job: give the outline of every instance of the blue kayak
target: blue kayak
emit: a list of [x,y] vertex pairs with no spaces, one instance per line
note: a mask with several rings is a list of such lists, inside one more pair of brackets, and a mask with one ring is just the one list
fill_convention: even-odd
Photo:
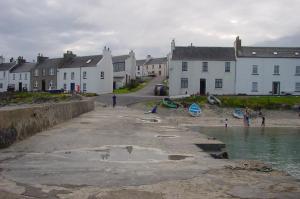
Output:
[[195,103],[194,102],[191,106],[190,104],[189,110],[188,110],[191,116],[196,117],[200,116],[200,115],[202,111],[199,105]]

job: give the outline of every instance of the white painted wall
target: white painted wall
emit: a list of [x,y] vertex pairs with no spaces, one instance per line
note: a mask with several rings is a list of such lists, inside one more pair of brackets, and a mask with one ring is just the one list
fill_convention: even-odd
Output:
[[143,70],[143,76],[147,76],[153,74],[155,74],[157,76],[161,76],[166,77],[167,75],[167,64],[151,64],[147,65],[144,65]]
[[4,92],[8,90],[7,89],[9,78],[9,72],[8,70],[6,71],[0,71],[0,84],[2,84],[2,89],[0,86],[0,92]]
[[[296,66],[300,66],[300,59],[292,58],[237,58],[236,82],[236,94],[243,93],[250,95],[268,95],[271,90],[272,92],[272,81],[280,81],[280,90],[286,92],[290,92],[295,94],[295,86],[296,82],[300,82],[300,76],[295,75],[296,71]],[[274,71],[274,65],[280,65],[280,75],[273,75]],[[258,92],[252,92],[252,82],[258,82]],[[252,75],[252,69],[253,65],[258,65],[258,75]]]
[[[28,91],[31,91],[31,76],[30,72],[22,72],[20,73],[9,73],[9,79],[8,84],[14,84],[15,88],[15,91],[19,91],[19,85],[20,81],[22,83],[22,87],[26,87]],[[15,79],[14,77],[15,75]],[[27,79],[26,77],[27,75]]]
[[[202,62],[206,60],[192,61],[182,60],[188,62],[188,71],[182,71],[182,61],[170,60],[169,67],[169,96],[183,95],[187,94],[191,95],[192,94],[196,94],[200,92],[200,79],[206,79],[206,92],[209,92],[211,94],[216,94],[220,95],[227,94],[234,94],[235,90],[235,61],[230,61],[231,65],[230,72],[225,72],[225,61],[208,61],[208,72],[202,72]],[[181,89],[181,78],[188,78],[188,89]],[[215,88],[215,79],[223,79],[223,88]]]
[[[103,51],[103,57],[95,67],[70,68],[59,68],[58,70],[57,77],[58,89],[63,89],[65,83],[67,86],[66,90],[69,91],[71,90],[71,83],[75,83],[75,91],[78,84],[82,93],[83,91],[83,84],[86,83],[86,92],[91,93],[103,94],[106,93],[113,93],[113,70],[112,59],[110,51],[107,49]],[[87,72],[86,79],[83,79],[83,72]],[[104,73],[104,79],[101,79],[101,74],[102,70]],[[71,79],[71,73],[74,72],[74,80]],[[67,73],[67,77],[64,81],[64,73]]]

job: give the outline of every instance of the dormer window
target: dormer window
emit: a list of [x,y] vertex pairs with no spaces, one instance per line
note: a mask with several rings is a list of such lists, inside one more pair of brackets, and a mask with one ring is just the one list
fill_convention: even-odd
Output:
[[256,55],[256,52],[254,51],[253,50],[252,55]]
[[90,59],[86,61],[87,64],[91,63],[92,60]]
[[272,53],[275,55],[277,55],[279,53],[275,51],[275,52]]

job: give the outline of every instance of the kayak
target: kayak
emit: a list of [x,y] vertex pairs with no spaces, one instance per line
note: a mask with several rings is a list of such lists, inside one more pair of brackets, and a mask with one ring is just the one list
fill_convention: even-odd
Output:
[[216,102],[214,98],[212,97],[214,96],[209,95],[207,98],[209,104],[214,105]]
[[200,116],[201,112],[202,112],[200,106],[198,104],[194,103],[189,107],[189,111],[188,109],[190,115],[194,117],[196,117]]
[[173,101],[172,100],[168,98],[164,98],[162,102],[164,106],[168,107],[169,108],[177,108],[178,106],[178,104]]
[[235,109],[234,109],[233,113],[233,117],[240,119],[243,119],[244,117],[244,113],[240,110],[242,109],[237,108]]

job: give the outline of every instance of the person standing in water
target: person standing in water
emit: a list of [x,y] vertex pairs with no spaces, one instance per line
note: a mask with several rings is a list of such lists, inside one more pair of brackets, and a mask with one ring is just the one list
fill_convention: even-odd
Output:
[[229,127],[228,126],[228,119],[226,117],[225,122],[225,128]]
[[263,114],[262,119],[262,121],[261,126],[264,127],[265,127],[265,116]]
[[116,95],[114,94],[112,98],[113,102],[113,109],[116,105]]

